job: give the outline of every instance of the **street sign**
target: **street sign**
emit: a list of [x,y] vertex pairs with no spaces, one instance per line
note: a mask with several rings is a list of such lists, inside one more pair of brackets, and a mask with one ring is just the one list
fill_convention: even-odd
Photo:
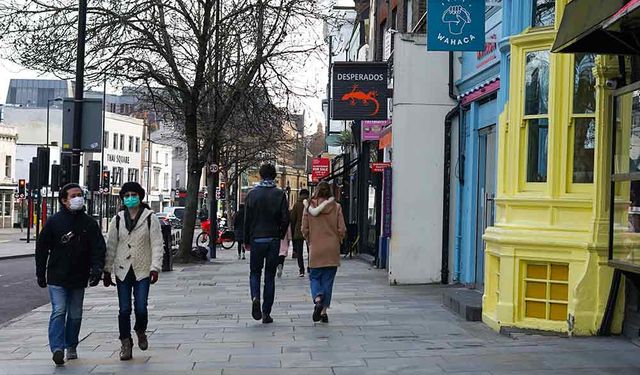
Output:
[[330,159],[326,158],[314,158],[312,161],[312,178],[311,180],[314,184],[318,182],[323,178],[330,174]]
[[210,164],[209,168],[210,172],[211,173],[215,174],[216,173],[219,171],[219,166],[216,164]]
[[371,164],[371,169],[372,173],[380,173],[384,172],[387,168],[391,167],[391,163],[389,162],[375,162]]

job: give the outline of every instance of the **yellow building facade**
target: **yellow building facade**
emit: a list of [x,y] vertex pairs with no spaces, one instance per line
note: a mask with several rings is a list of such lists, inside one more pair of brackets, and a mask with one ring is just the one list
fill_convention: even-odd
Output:
[[[485,288],[483,298],[483,321],[496,330],[509,327],[562,332],[578,335],[594,335],[599,328],[607,302],[613,271],[608,265],[608,203],[611,118],[611,96],[605,85],[607,79],[616,75],[618,68],[613,59],[585,54],[555,54],[549,52],[554,42],[559,21],[553,26],[528,28],[522,34],[511,37],[508,99],[499,118],[498,172],[495,225],[485,231]],[[621,330],[622,308],[617,308],[612,331]],[[556,1],[556,20],[561,19],[565,1]],[[625,302],[621,296],[617,304]]]

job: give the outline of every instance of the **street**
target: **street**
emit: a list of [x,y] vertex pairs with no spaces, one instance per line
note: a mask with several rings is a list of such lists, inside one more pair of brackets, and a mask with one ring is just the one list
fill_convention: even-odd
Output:
[[16,259],[6,259],[0,260],[0,302],[0,325],[20,315],[30,311],[35,308],[41,306],[49,301],[46,289],[41,289],[35,282],[35,262],[34,257],[27,257]]
[[283,277],[277,280],[276,302],[273,313],[274,325],[264,325],[251,319],[248,286],[248,261],[238,261],[234,250],[221,250],[215,263],[183,267],[160,275],[160,281],[151,289],[149,335],[150,349],[144,353],[134,346],[134,360],[122,363],[118,358],[117,299],[113,288],[95,287],[87,291],[78,360],[66,363],[65,368],[55,368],[47,344],[47,324],[50,311],[49,305],[38,308],[0,329],[0,374],[156,374],[347,375],[374,374],[541,375],[600,374],[631,375],[640,373],[640,349],[623,338],[567,338],[519,334],[508,337],[499,334],[479,322],[466,322],[442,307],[442,285],[389,286],[385,271],[377,270],[358,260],[345,260],[338,273],[328,325],[311,321],[312,306],[308,290],[308,279],[297,277],[295,260],[287,259]]

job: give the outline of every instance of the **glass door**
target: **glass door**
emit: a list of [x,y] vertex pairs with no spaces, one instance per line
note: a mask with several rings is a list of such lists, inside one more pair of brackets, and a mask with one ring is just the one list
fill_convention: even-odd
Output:
[[483,239],[483,235],[487,227],[493,225],[494,219],[494,202],[496,190],[496,138],[495,125],[492,125],[479,131],[479,174],[477,190],[477,203],[475,263],[475,285],[476,289],[483,289],[484,283],[484,255],[485,243]]

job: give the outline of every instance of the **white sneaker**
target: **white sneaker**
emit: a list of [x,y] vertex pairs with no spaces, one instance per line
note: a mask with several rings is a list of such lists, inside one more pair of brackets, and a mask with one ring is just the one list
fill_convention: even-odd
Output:
[[277,267],[277,277],[280,278],[282,277],[283,269],[283,265],[281,264],[280,263]]

